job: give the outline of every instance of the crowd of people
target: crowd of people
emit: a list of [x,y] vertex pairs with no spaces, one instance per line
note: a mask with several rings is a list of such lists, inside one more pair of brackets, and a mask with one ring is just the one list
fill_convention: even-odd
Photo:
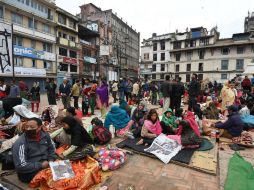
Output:
[[[38,112],[40,99],[40,84],[35,81],[30,90],[22,80],[17,86],[13,80],[9,85],[5,84],[3,79],[0,80],[0,110],[2,139],[1,152],[11,150],[15,167],[19,180],[28,184],[38,172],[49,167],[49,162],[58,159],[69,159],[77,160],[82,159],[87,155],[93,156],[95,150],[93,146],[95,142],[108,142],[106,138],[110,138],[115,135],[119,137],[126,137],[137,140],[137,145],[151,145],[154,139],[163,133],[169,138],[175,140],[184,147],[193,148],[200,147],[202,140],[201,135],[211,135],[213,130],[218,130],[221,137],[225,137],[236,141],[242,135],[244,130],[248,130],[254,126],[254,79],[250,80],[247,76],[241,81],[238,76],[222,85],[208,80],[199,81],[196,74],[193,74],[191,81],[187,84],[182,83],[180,77],[173,79],[167,75],[161,84],[147,81],[124,79],[107,84],[107,81],[102,79],[99,83],[88,79],[76,80],[72,86],[66,77],[58,88],[53,80],[47,80],[45,88],[47,92],[49,107],[48,105],[39,116],[33,112]],[[83,125],[81,118],[93,116],[97,108],[101,110],[101,115],[96,117],[88,128]],[[58,109],[56,100],[60,95],[64,111]],[[23,103],[24,99],[31,100],[31,111]],[[95,136],[100,134],[91,132],[95,127],[104,136]],[[108,109],[110,105],[110,92],[113,98],[112,106]],[[162,115],[158,112],[159,104],[162,108]],[[156,105],[154,109],[149,109],[149,104]],[[82,105],[78,104],[81,96]],[[71,103],[72,96],[74,101],[72,107]]]

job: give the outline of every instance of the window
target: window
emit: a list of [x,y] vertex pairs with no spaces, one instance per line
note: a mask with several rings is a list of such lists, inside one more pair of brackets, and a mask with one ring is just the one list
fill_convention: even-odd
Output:
[[237,54],[243,54],[244,52],[244,47],[237,47]]
[[186,72],[187,71],[191,71],[191,64],[187,64]]
[[186,82],[190,82],[190,74],[186,74]]
[[227,74],[221,74],[221,79],[227,79]]
[[43,51],[50,52],[52,52],[52,44],[47,43],[43,43]]
[[203,80],[203,74],[198,74],[198,79],[199,81]]
[[164,77],[165,79],[164,74],[160,74],[160,79],[164,79]]
[[153,51],[157,51],[157,43],[153,43]]
[[181,55],[181,53],[177,53],[175,54],[176,56],[176,61],[180,61]]
[[207,45],[209,45],[209,38],[205,38],[207,39],[200,39],[200,46]]
[[199,63],[199,66],[198,71],[203,71],[203,63]]
[[75,37],[70,35],[69,38],[69,40],[75,42],[76,37],[75,39]]
[[161,71],[165,71],[165,64],[161,64]]
[[51,29],[49,25],[45,24],[43,24],[43,31],[47,33],[51,33]]
[[28,27],[31,28],[37,29],[37,21],[33,20],[32,18],[28,18]]
[[144,56],[144,60],[149,60],[149,53],[145,53]]
[[161,53],[161,61],[165,61],[165,53]]
[[66,19],[63,15],[59,14],[58,17],[58,22],[62,24],[66,25]]
[[67,56],[67,49],[61,48],[59,48],[59,55],[66,56]]
[[199,59],[204,59],[205,51],[204,50],[200,50],[199,53]]
[[77,66],[75,65],[70,65],[70,72],[77,72]]
[[23,58],[19,57],[14,57],[14,66],[22,67],[23,65]]
[[157,54],[153,54],[153,61],[157,61]]
[[74,21],[70,20],[69,21],[69,27],[74,28],[72,29],[76,29],[76,25]]
[[43,61],[45,62],[43,62],[44,66],[44,69],[51,70],[52,70],[52,62]]
[[77,57],[77,53],[74,51],[70,50],[69,53],[70,53],[70,57],[75,58]]
[[189,51],[186,53],[187,61],[190,61],[192,56],[192,52],[190,51]]
[[36,41],[35,40],[31,40],[31,48],[36,49]]
[[36,67],[36,60],[33,59],[32,62],[32,67]]
[[84,49],[84,53],[83,51],[84,56],[88,56],[91,57],[91,50],[87,49]]
[[165,41],[161,41],[160,44],[161,50],[165,50]]
[[30,0],[26,0],[26,5],[30,6],[28,5],[30,5]]
[[156,74],[152,74],[152,79],[156,79]]
[[230,49],[228,48],[222,48],[221,50],[221,54],[224,55],[228,55],[230,53]]
[[196,42],[197,41],[194,40],[190,41],[190,47],[196,47]]
[[66,64],[60,63],[59,67],[60,65],[60,71],[66,71],[67,73],[68,69],[68,64]]
[[228,60],[221,60],[221,70],[228,70]]
[[180,67],[179,66],[181,65],[176,65],[176,69],[175,67],[176,71],[174,72],[179,72]]
[[173,45],[173,49],[180,49],[181,47],[181,42],[174,42]]
[[244,66],[244,59],[237,59],[236,62],[236,70],[243,70]]
[[18,14],[14,13],[12,13],[12,22],[18,24],[22,25],[23,21],[22,16]]
[[13,41],[14,46],[15,45],[22,46],[23,44],[23,38],[14,36]]
[[152,65],[152,71],[155,72],[156,72],[156,65],[154,65],[156,64]]
[[3,8],[4,7],[0,6],[0,18],[3,18]]
[[177,74],[175,74],[175,79],[178,79],[179,77],[179,75]]

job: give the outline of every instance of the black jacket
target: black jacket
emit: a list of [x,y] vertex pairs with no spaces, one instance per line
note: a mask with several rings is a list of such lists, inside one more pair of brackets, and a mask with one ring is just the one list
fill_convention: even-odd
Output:
[[189,85],[189,96],[192,97],[197,97],[200,93],[200,83],[196,80],[192,80]]
[[56,157],[55,153],[55,149],[52,143],[50,136],[45,132],[41,131],[41,138],[39,142],[27,138],[25,133],[20,136],[14,144],[12,148],[13,158],[14,164],[17,172],[20,173],[30,173],[37,172],[42,169],[42,162],[45,161],[54,161]]
[[61,84],[59,88],[59,92],[62,93],[67,94],[65,95],[69,96],[71,92],[71,86],[68,82],[65,86],[65,88],[63,84]]
[[175,96],[180,97],[184,94],[184,89],[185,91],[184,86],[182,82],[179,82],[175,84],[175,88],[173,88],[175,92]]
[[172,90],[172,86],[170,82],[168,81],[164,81],[161,85],[161,90],[163,97],[170,97]]

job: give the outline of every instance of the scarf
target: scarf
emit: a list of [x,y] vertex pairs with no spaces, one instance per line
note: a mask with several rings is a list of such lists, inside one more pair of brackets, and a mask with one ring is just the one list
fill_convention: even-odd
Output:
[[122,109],[117,106],[112,106],[111,110],[108,113],[105,120],[104,125],[108,130],[109,128],[109,126],[112,125],[114,126],[116,130],[119,129],[121,129],[127,126],[127,125],[130,120],[129,116],[126,111]]
[[[169,108],[163,115],[161,122],[162,120],[166,125],[167,126],[172,126],[173,128],[177,128],[177,124],[175,122],[176,118],[173,114],[173,112],[171,108]],[[169,119],[166,115],[169,111],[171,114],[170,118]]]
[[188,111],[186,116],[184,117],[184,121],[185,119],[188,123],[189,121],[190,126],[196,134],[196,135],[200,137],[201,136],[200,133],[198,125],[196,121],[195,122],[195,117],[194,113],[193,113],[189,111]]
[[149,120],[145,120],[144,123],[144,127],[152,133],[158,135],[160,135],[162,132],[162,128],[160,124],[160,122],[158,119],[155,123],[151,123],[153,122]]
[[108,94],[108,85],[105,83],[104,82],[101,86],[96,89],[96,92],[100,99],[100,100],[103,105],[106,104],[108,106],[109,95]]

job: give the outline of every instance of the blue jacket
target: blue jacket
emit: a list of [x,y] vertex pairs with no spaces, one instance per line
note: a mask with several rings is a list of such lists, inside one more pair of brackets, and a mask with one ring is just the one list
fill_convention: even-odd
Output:
[[228,120],[224,123],[216,123],[215,126],[216,128],[225,129],[234,137],[236,137],[240,136],[243,130],[243,122],[239,114],[235,112],[234,113],[228,116]]

